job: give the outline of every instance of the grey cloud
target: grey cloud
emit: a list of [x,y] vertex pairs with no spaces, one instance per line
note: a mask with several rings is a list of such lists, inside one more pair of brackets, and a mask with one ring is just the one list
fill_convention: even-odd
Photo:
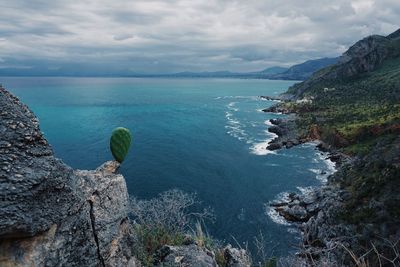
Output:
[[128,24],[133,25],[137,24],[142,25],[146,25],[158,23],[161,19],[159,16],[152,14],[138,13],[140,12],[122,10],[119,10],[115,11],[110,11],[104,12],[104,14],[109,16],[118,23]]
[[135,37],[134,36],[133,34],[118,34],[120,35],[116,35],[112,38],[117,41],[122,41],[127,40]]
[[274,65],[286,65],[314,58],[339,55],[347,47],[359,39],[370,34],[387,34],[399,27],[400,5],[399,0],[284,0],[280,1],[268,0],[264,1],[254,0],[241,1],[215,0],[170,0],[166,1],[146,0],[125,1],[121,0],[84,0],[78,1],[14,0],[0,3],[0,58],[13,61],[13,65],[28,66],[45,66],[50,69],[66,67],[72,68],[69,64],[75,64],[95,67],[105,65],[112,70],[142,73],[185,71],[211,71],[215,70],[252,71]]

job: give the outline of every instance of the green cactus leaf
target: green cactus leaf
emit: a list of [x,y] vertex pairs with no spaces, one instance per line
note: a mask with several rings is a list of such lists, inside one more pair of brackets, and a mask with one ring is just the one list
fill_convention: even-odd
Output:
[[112,154],[116,161],[120,163],[122,163],[128,153],[131,143],[131,139],[132,139],[130,131],[128,129],[121,127],[117,127],[119,128],[114,129],[112,133],[112,135],[110,139],[110,147]]

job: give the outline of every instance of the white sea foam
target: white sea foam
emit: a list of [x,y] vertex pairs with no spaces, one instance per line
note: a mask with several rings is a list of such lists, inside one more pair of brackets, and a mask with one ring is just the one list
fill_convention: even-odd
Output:
[[227,133],[233,137],[241,141],[242,141],[246,140],[247,134],[243,129],[241,129],[239,125],[237,126],[230,126],[228,125],[224,127],[228,130]]
[[307,187],[296,187],[301,193],[303,195],[308,195],[312,193],[315,189],[315,187],[309,186]]
[[277,99],[268,99],[263,97],[259,97],[260,100],[262,101],[266,101],[279,102],[283,102],[281,100]]
[[274,163],[270,163],[268,162],[264,164],[267,166],[275,167],[282,166],[281,164]]
[[337,171],[335,162],[334,162],[330,159],[328,158],[329,154],[327,153],[321,153],[319,154],[318,154],[320,158],[320,159],[324,160],[325,165],[326,164],[328,171],[329,172],[332,174]]
[[300,146],[307,147],[314,147],[316,146],[321,142],[317,141],[309,141],[311,142],[304,143]]
[[[313,168],[307,169],[312,173],[316,174],[316,178],[322,182],[320,183],[326,183],[328,177],[337,171],[335,163],[328,158],[329,154],[330,153],[317,151],[315,160],[313,159],[314,164],[323,161],[321,162],[325,163],[325,167],[318,169]],[[276,223],[286,225],[291,225],[283,217],[279,215],[279,213],[275,211],[272,207],[268,206],[266,212],[269,217]],[[299,190],[301,194],[306,196],[311,194],[315,191],[315,187],[311,186],[306,187],[302,187],[298,186],[300,187],[295,187]],[[281,192],[277,197],[275,201],[278,202],[288,202],[289,198],[289,192]],[[310,142],[302,145],[306,147],[312,146],[315,147],[319,142]]]
[[[329,158],[329,153],[327,152],[322,152],[316,149],[315,152],[315,156],[312,160],[313,165],[314,164],[323,163],[323,166],[316,168],[310,168],[307,170],[313,173],[314,173],[316,178],[323,183],[326,183],[329,176],[336,172],[336,164],[332,161]],[[321,142],[317,141],[311,141],[313,142],[308,142],[301,145],[303,147],[311,147],[316,148],[316,146]],[[291,157],[288,155],[284,155],[289,157]]]
[[229,110],[235,111],[236,112],[240,110],[236,107],[234,106],[238,103],[236,102],[230,102],[227,106]]
[[257,101],[262,100],[257,96],[225,96],[221,97],[214,98],[216,99],[240,99],[253,100]]
[[290,225],[290,223],[289,222],[285,220],[285,218],[280,215],[273,207],[268,207],[266,211],[266,214],[270,217],[272,221],[278,224],[285,225]]
[[267,149],[268,143],[271,141],[267,141],[263,142],[253,144],[250,148],[251,152],[251,153],[257,155],[261,155],[276,154],[276,152]]
[[[254,143],[252,147],[250,147],[251,153],[257,155],[261,155],[276,154],[276,152],[274,151],[268,150],[267,148],[270,142],[278,136],[277,134],[269,132],[268,130],[263,131],[265,132],[268,138],[267,139],[260,142]],[[268,126],[273,126],[273,125],[270,120],[267,120],[263,122]]]
[[[225,125],[225,127],[227,130],[227,134],[228,134],[237,139],[241,141],[242,141],[246,140],[248,135],[244,129],[243,130],[244,125],[236,118],[235,118],[233,113],[234,111],[235,110],[232,110],[225,112],[225,116],[228,122],[227,121],[227,125]],[[234,105],[233,103],[232,106]]]
[[317,169],[309,168],[311,169],[307,169],[310,171],[316,174],[320,174],[321,172],[321,170]]
[[[291,225],[286,219],[277,212],[274,208],[267,204],[266,206],[265,204],[265,211],[266,215],[270,217],[272,221],[278,224],[287,225]],[[278,194],[276,198],[273,202],[281,203],[288,202],[290,201],[289,194],[290,193],[285,192],[281,192],[283,193]]]
[[286,230],[290,233],[293,234],[295,234],[299,236],[295,238],[297,239],[300,239],[300,235],[297,234],[300,234],[301,233],[300,229],[297,227],[290,227]]
[[271,120],[266,120],[264,123],[268,126],[273,126],[273,123],[272,125]]
[[[250,153],[257,155],[277,154],[275,153],[277,152],[268,150],[267,147],[272,140],[278,136],[273,133],[268,132],[268,130],[265,130],[265,138],[261,137],[250,136],[245,130],[247,126],[255,128],[259,127],[261,125],[258,123],[253,121],[242,123],[235,115],[240,109],[237,107],[238,101],[231,101],[226,106],[227,110],[225,116],[227,120],[227,125],[224,127],[227,129],[227,133],[233,137],[241,141],[244,141],[248,144],[250,144]],[[225,96],[224,99],[246,99],[255,100],[260,101],[258,100],[262,99],[257,96]],[[267,120],[263,123],[268,126],[274,125],[269,121],[271,120]]]
[[267,139],[260,142],[254,143],[250,148],[251,153],[257,155],[261,155],[276,154],[276,152],[271,150],[268,150],[267,148],[270,142],[277,137],[279,136],[274,133],[268,132],[268,130],[265,130],[265,134],[266,133],[268,137]]
[[327,152],[322,152],[318,151],[316,154],[316,155],[318,159],[316,160],[322,161],[325,165],[325,167],[319,170],[316,171],[318,171],[317,173],[314,169],[312,170],[309,171],[314,171],[312,172],[316,173],[316,178],[322,182],[322,183],[326,183],[329,176],[333,174],[337,171],[335,163],[329,159],[329,153]]

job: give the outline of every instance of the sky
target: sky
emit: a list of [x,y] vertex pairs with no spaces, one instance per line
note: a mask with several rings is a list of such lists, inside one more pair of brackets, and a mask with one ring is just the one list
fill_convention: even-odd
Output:
[[226,70],[240,72],[261,70],[273,66],[288,66],[308,60],[324,57],[336,57],[345,51],[351,44],[371,34],[387,35],[400,27],[400,0],[252,0],[167,0],[163,1],[137,0],[0,0],[0,73],[54,73],[61,72],[118,74],[153,73],[168,73],[184,71],[209,71]]

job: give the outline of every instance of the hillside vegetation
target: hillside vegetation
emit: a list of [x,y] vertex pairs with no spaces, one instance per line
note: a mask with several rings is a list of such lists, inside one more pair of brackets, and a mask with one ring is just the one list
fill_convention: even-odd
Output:
[[[338,212],[337,221],[346,223],[353,226],[357,233],[358,247],[353,249],[361,253],[365,252],[374,245],[388,259],[396,258],[396,248],[398,249],[400,237],[400,29],[389,36],[370,36],[356,43],[339,59],[338,63],[321,70],[304,82],[292,86],[283,97],[286,101],[281,104],[284,109],[298,113],[296,123],[303,137],[312,136],[325,142],[328,147],[353,157],[352,163],[343,165],[337,173],[331,178],[331,182],[350,192],[352,197],[345,203],[344,209]],[[380,256],[376,253],[369,253],[371,266],[379,266]],[[390,240],[392,248],[386,245]],[[382,260],[389,264],[389,260]]]

